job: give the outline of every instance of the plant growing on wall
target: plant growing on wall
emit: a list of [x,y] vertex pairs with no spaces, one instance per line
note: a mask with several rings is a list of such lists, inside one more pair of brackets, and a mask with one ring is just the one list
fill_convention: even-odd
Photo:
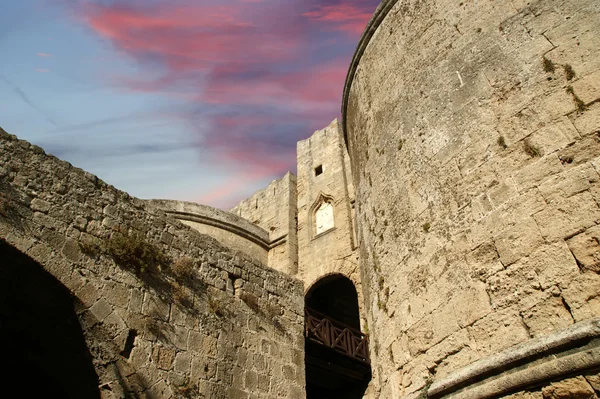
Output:
[[137,275],[141,275],[149,271],[156,271],[170,263],[169,257],[162,252],[158,247],[149,243],[137,232],[123,234],[114,232],[109,239],[104,242],[104,251],[119,265],[124,268],[133,269]]

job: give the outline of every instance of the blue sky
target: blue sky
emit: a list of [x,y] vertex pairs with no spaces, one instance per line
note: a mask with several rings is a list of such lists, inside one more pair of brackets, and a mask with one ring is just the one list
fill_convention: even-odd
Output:
[[344,78],[358,39],[379,1],[370,0],[96,0],[21,0],[6,2],[0,15],[0,50],[5,56],[0,66],[0,128],[43,147],[48,152],[99,176],[103,180],[137,197],[177,199],[198,202],[226,209],[290,170],[295,171],[295,144],[339,116]]

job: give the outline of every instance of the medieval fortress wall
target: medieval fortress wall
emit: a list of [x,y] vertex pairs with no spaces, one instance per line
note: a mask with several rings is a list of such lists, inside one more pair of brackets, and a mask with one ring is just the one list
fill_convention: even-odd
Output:
[[[414,397],[427,390],[431,396],[487,397],[591,372],[600,365],[596,347],[583,345],[574,331],[600,313],[599,240],[600,198],[600,3],[594,0],[494,1],[383,1],[366,30],[351,66],[345,90],[343,116],[355,187],[362,284],[371,336],[374,398]],[[589,375],[538,388],[517,397],[595,397],[597,377]],[[510,349],[494,361],[493,357],[519,343],[531,346]],[[566,364],[546,363],[558,357]],[[544,339],[562,344],[550,347]],[[555,332],[571,327],[559,337]]]
[[[198,233],[147,202],[133,198],[83,171],[44,153],[40,148],[0,131],[0,235],[3,249],[7,243],[38,264],[73,295],[74,306],[98,381],[98,398],[142,397],[151,398],[200,397],[221,398],[304,398],[303,286],[298,280],[269,268],[242,253],[224,247],[212,238]],[[33,295],[36,291],[19,293],[18,287],[32,276],[26,275],[20,280],[15,266],[24,262],[13,258],[10,252],[0,253],[2,298],[12,291],[10,301],[0,303],[4,337],[20,327],[15,320],[3,318],[7,314],[17,314],[25,320],[19,310],[5,307],[32,302],[18,295]],[[38,347],[41,342],[22,342],[17,334],[6,345],[19,346],[19,357]],[[71,397],[71,377],[62,375],[51,383],[54,390],[65,389],[61,397]],[[77,354],[60,352],[65,359]],[[42,304],[55,298],[40,298]],[[7,383],[4,393],[11,392]],[[36,287],[43,293],[46,287]],[[54,320],[58,326],[64,320]]]
[[297,196],[296,191],[296,177],[288,172],[283,178],[272,182],[264,189],[257,192],[231,209],[230,212],[247,220],[266,231],[269,237],[269,246],[267,250],[267,264],[275,269],[291,275],[296,274],[298,265],[297,254],[296,207]]
[[[267,188],[259,191],[233,208],[230,212],[247,220],[268,232],[271,244],[268,254],[268,266],[294,276],[304,282],[306,291],[321,278],[333,274],[341,274],[351,279],[360,292],[360,271],[358,265],[358,257],[353,220],[354,214],[354,197],[349,158],[338,121],[334,120],[325,128],[314,132],[308,139],[298,142],[297,147],[297,177],[288,172],[282,179],[271,182]],[[323,204],[328,208],[323,215],[317,211]]]
[[[304,282],[306,291],[320,279],[331,274],[339,273],[351,279],[358,292],[359,304],[362,304],[361,285],[353,222],[353,211],[354,195],[350,174],[349,159],[339,124],[336,119],[325,128],[317,131],[307,139],[297,143],[298,201],[298,239],[299,257],[298,278]],[[324,205],[331,208],[322,213],[318,210]]]
[[[363,34],[349,71],[344,92],[342,124],[336,121],[297,144],[297,177],[289,173],[227,212],[201,205],[177,201],[136,199],[0,130],[0,252],[8,244],[38,264],[71,293],[103,398],[122,397],[303,398],[305,394],[304,296],[329,276],[342,275],[353,281],[359,300],[361,329],[368,334],[373,377],[365,397],[376,398],[597,398],[600,388],[600,64],[600,3],[596,0],[515,0],[509,1],[383,0]],[[3,258],[3,277],[16,270]]]

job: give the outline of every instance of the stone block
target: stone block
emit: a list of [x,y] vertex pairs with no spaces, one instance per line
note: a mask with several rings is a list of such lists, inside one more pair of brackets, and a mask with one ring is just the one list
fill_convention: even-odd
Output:
[[392,357],[395,367],[398,368],[402,367],[412,359],[409,348],[408,343],[408,338],[406,334],[400,334],[398,338],[391,344]]
[[135,288],[131,290],[131,296],[128,309],[132,312],[140,313],[142,312],[142,308],[144,297],[144,292],[139,289]]
[[558,382],[554,382],[542,389],[542,394],[544,399],[595,399],[597,397],[593,389],[583,376],[578,376],[578,377],[566,379]]
[[580,266],[584,269],[596,272],[596,273],[600,272],[600,226],[594,226],[567,240],[567,243],[570,250]]
[[544,241],[534,218],[529,217],[518,222],[513,226],[503,232],[494,239],[494,243],[499,255],[500,260],[505,267],[515,262],[524,256],[528,255],[545,242]]
[[256,391],[258,388],[258,376],[256,372],[251,370],[246,370],[245,375],[244,382],[244,386],[246,390],[252,391]]
[[186,374],[190,372],[191,368],[191,355],[188,351],[184,351],[176,354],[174,362],[174,369],[176,372]]
[[248,399],[250,395],[246,392],[240,389],[234,388],[229,388],[227,391],[227,398],[232,399]]
[[217,371],[217,363],[212,360],[199,356],[192,356],[191,369],[191,375],[192,379],[196,380],[198,379],[207,380],[215,378]]
[[471,271],[471,277],[485,281],[490,276],[505,269],[500,261],[498,252],[495,246],[492,242],[486,242],[476,248],[466,255],[465,260]]
[[167,398],[174,397],[170,386],[165,383],[167,382],[163,380],[158,382],[149,388],[147,392],[147,397],[154,398]]
[[600,219],[600,210],[590,192],[586,191],[564,199],[557,200],[544,209],[533,216],[539,227],[543,236],[547,241],[551,242],[569,237],[581,230],[596,224]]
[[553,332],[567,327],[573,323],[573,319],[571,315],[564,305],[561,298],[556,297],[552,297],[538,303],[531,308],[523,312],[523,321],[527,326],[531,335],[535,337],[547,335]]
[[579,276],[579,269],[567,245],[564,242],[560,241],[555,243],[543,246],[531,254],[528,258],[523,260],[525,267],[536,272],[541,288],[545,290],[553,286],[557,286],[561,288],[565,288],[569,285],[571,281]]
[[518,196],[518,193],[511,178],[510,180],[506,180],[491,188],[488,193],[488,196],[491,202],[494,207],[498,207],[504,203],[517,196]]
[[65,242],[64,246],[62,250],[63,255],[71,262],[80,262],[82,254],[78,243],[74,240],[68,237]]
[[600,70],[599,70],[582,77],[584,78],[579,79],[572,84],[573,89],[579,98],[586,104],[588,104],[600,98]]
[[34,198],[31,202],[30,204],[30,208],[34,211],[36,211],[44,213],[48,213],[48,210],[49,212],[51,206],[50,203],[38,198]]
[[600,314],[600,276],[593,272],[586,272],[581,274],[569,284],[567,288],[562,291],[562,295],[569,307],[571,313],[576,322],[599,316]]
[[121,284],[110,281],[108,281],[104,287],[102,293],[104,297],[109,299],[113,304],[124,309],[127,309],[131,295],[129,289]]
[[541,154],[548,155],[573,143],[580,137],[575,127],[567,117],[563,117],[543,127],[531,135],[529,139],[530,143],[541,151]]
[[521,318],[515,310],[511,309],[507,309],[503,311],[491,313],[468,328],[469,334],[475,342],[478,354],[482,357],[493,354],[514,345],[528,340],[530,337],[524,326]]
[[559,159],[566,160],[573,160],[567,165],[573,166],[594,160],[600,156],[600,137],[595,134],[584,136],[582,139],[577,141],[572,145],[557,152]]
[[216,338],[194,331],[190,331],[189,342],[188,346],[189,350],[193,351],[200,355],[204,357],[215,358],[217,357],[217,344],[218,342]]
[[149,294],[146,294],[144,298],[142,309],[142,313],[155,319],[163,321],[169,321],[170,307],[167,303],[157,296]]
[[581,136],[586,136],[600,131],[600,102],[595,102],[597,103],[590,104],[585,112],[572,114],[570,117],[574,125],[578,131]]
[[91,313],[95,316],[98,321],[103,321],[107,316],[113,312],[113,307],[103,298],[101,298],[93,304],[90,309]]
[[409,349],[412,356],[414,357],[428,349],[459,329],[453,304],[447,304],[428,315],[411,327],[407,332]]
[[567,198],[584,191],[588,189],[600,179],[598,173],[591,164],[585,163],[573,168],[565,169],[562,173],[552,176],[541,184],[538,188],[540,192],[548,203],[552,203],[563,198]]
[[467,286],[461,287],[461,291],[460,295],[454,295],[450,302],[454,308],[454,313],[459,327],[463,328],[469,325],[488,314],[492,309],[490,305],[490,298],[486,290],[486,285],[481,282],[473,282]]
[[121,318],[117,312],[113,311],[112,313],[103,320],[103,323],[109,327],[113,333],[121,332],[127,328],[127,326],[123,319]]
[[530,188],[538,186],[545,179],[555,174],[562,172],[563,167],[559,159],[556,155],[548,155],[538,159],[534,159],[531,164],[523,168],[514,175],[514,180],[520,193],[523,192]]
[[488,291],[494,308],[496,309],[509,307],[518,304],[520,308],[531,306],[537,301],[538,295],[541,289],[538,277],[535,271],[523,262],[518,262],[507,267],[507,269],[496,274],[488,279]]

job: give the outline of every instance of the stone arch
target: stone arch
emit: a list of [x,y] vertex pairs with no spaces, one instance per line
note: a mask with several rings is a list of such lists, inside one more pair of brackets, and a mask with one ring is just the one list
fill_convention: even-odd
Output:
[[352,280],[342,274],[334,273],[317,280],[307,291],[305,297],[306,330],[305,357],[307,399],[320,398],[324,399],[344,397],[350,399],[359,399],[363,397],[371,377],[368,350],[368,338],[360,332],[360,314],[357,290]]
[[311,228],[311,237],[314,238],[335,228],[335,209],[334,198],[331,196],[321,192],[311,207],[309,213],[309,221]]
[[20,396],[25,392],[32,397],[83,398],[100,398],[100,391],[98,387],[98,376],[95,370],[92,357],[86,344],[83,331],[76,313],[74,299],[70,291],[52,275],[43,269],[41,265],[0,238],[0,339],[4,347],[3,357],[5,361],[11,363],[2,376],[11,384],[4,384],[3,393],[14,392],[10,397]]

